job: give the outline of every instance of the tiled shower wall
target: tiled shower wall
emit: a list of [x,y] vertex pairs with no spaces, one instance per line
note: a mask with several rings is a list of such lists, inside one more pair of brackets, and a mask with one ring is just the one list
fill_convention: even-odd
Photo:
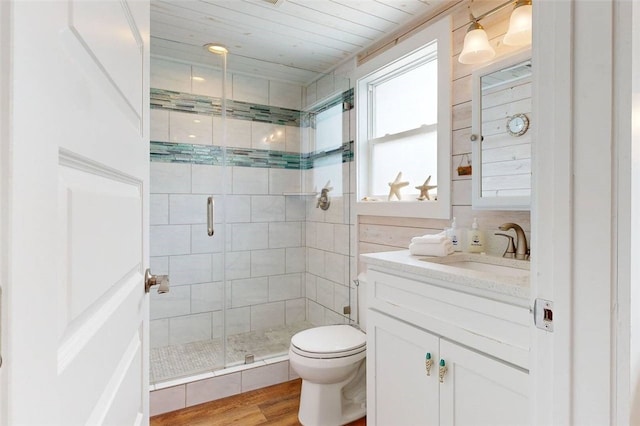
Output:
[[[151,268],[155,274],[170,274],[171,292],[160,295],[152,293],[151,312],[151,343],[155,347],[210,339],[222,336],[222,268],[226,267],[227,289],[226,333],[231,334],[278,326],[307,319],[316,324],[337,323],[347,320],[340,313],[349,302],[348,293],[353,260],[348,239],[353,235],[350,204],[351,157],[339,152],[329,156],[314,153],[313,133],[308,126],[300,127],[302,89],[298,86],[246,76],[228,75],[227,150],[222,149],[222,120],[220,116],[221,73],[214,69],[153,58],[152,63],[151,164]],[[315,197],[299,194],[319,190],[328,180],[332,180],[332,207],[326,212],[315,208]],[[212,238],[206,235],[206,197],[215,196],[216,235]],[[346,120],[343,142],[352,140]],[[343,147],[350,154],[350,143]],[[223,217],[228,225],[222,229]],[[232,164],[225,169],[220,165]]]

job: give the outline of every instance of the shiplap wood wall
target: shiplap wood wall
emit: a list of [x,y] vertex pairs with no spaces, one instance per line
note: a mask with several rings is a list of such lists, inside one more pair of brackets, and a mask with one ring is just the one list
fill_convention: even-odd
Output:
[[[464,37],[469,24],[469,1],[463,1],[445,13],[451,15],[453,36],[452,57],[453,72],[452,81],[452,216],[457,218],[458,227],[470,227],[474,217],[478,218],[481,228],[485,229],[487,238],[487,252],[498,255],[502,253],[506,244],[504,238],[493,235],[499,225],[506,222],[515,222],[522,226],[526,233],[530,236],[530,211],[480,211],[471,209],[471,176],[458,176],[457,167],[461,164],[466,165],[471,156],[471,143],[469,137],[471,133],[471,124],[472,72],[483,65],[466,65],[458,63],[458,56],[462,49]],[[406,249],[412,237],[429,233],[437,233],[449,226],[450,221],[429,219],[394,217],[358,216],[358,253],[366,253]],[[512,7],[507,7],[481,21],[496,52],[496,59],[510,54],[519,49],[503,45],[502,39],[507,30]],[[476,0],[471,4],[473,13],[478,16],[504,2],[497,0]],[[445,15],[439,15],[401,36],[405,38],[422,29],[435,19],[440,19]],[[385,49],[377,48],[374,54],[378,54]],[[371,57],[358,58],[361,63]],[[395,43],[387,42],[388,48]]]

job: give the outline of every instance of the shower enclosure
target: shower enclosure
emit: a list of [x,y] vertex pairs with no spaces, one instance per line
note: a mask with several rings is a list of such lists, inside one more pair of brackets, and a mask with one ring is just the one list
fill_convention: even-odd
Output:
[[[348,81],[329,74],[307,86],[226,71],[226,55],[211,56],[211,67],[151,57],[151,215],[150,248],[152,273],[170,275],[170,293],[150,293],[151,384],[260,362],[287,354],[291,336],[300,330],[316,325],[343,323],[355,320],[355,302],[353,238],[353,201],[352,138],[350,120],[352,97]],[[317,200],[324,188],[329,208],[321,208]]]

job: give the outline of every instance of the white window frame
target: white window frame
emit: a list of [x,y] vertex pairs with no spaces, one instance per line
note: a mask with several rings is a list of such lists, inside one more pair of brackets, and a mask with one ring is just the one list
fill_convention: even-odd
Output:
[[[358,67],[355,72],[356,82],[355,88],[356,110],[356,140],[355,153],[357,176],[357,195],[356,210],[358,215],[413,217],[444,219],[450,219],[451,215],[451,75],[451,19],[447,17],[431,25]],[[395,74],[400,69],[414,62],[418,65],[424,62],[424,47],[437,40],[438,76],[438,121],[437,125],[430,125],[389,136],[375,138],[371,137],[373,128],[370,112],[372,108],[368,87],[371,82],[378,82]],[[437,144],[438,154],[437,167],[438,197],[437,201],[387,201],[386,199],[378,201],[363,201],[364,196],[368,196],[372,145],[396,138],[409,132],[427,133],[432,131],[437,126]],[[410,182],[410,186],[418,186],[424,182]],[[390,180],[396,177],[391,175]]]

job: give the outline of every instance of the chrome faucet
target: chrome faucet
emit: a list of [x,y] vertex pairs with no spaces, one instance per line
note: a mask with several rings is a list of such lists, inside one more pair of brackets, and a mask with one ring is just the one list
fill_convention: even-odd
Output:
[[518,259],[524,260],[528,259],[530,254],[527,242],[526,236],[523,230],[518,224],[514,223],[505,223],[501,225],[500,224],[499,229],[503,231],[507,231],[513,229],[516,233],[516,245],[515,258]]

